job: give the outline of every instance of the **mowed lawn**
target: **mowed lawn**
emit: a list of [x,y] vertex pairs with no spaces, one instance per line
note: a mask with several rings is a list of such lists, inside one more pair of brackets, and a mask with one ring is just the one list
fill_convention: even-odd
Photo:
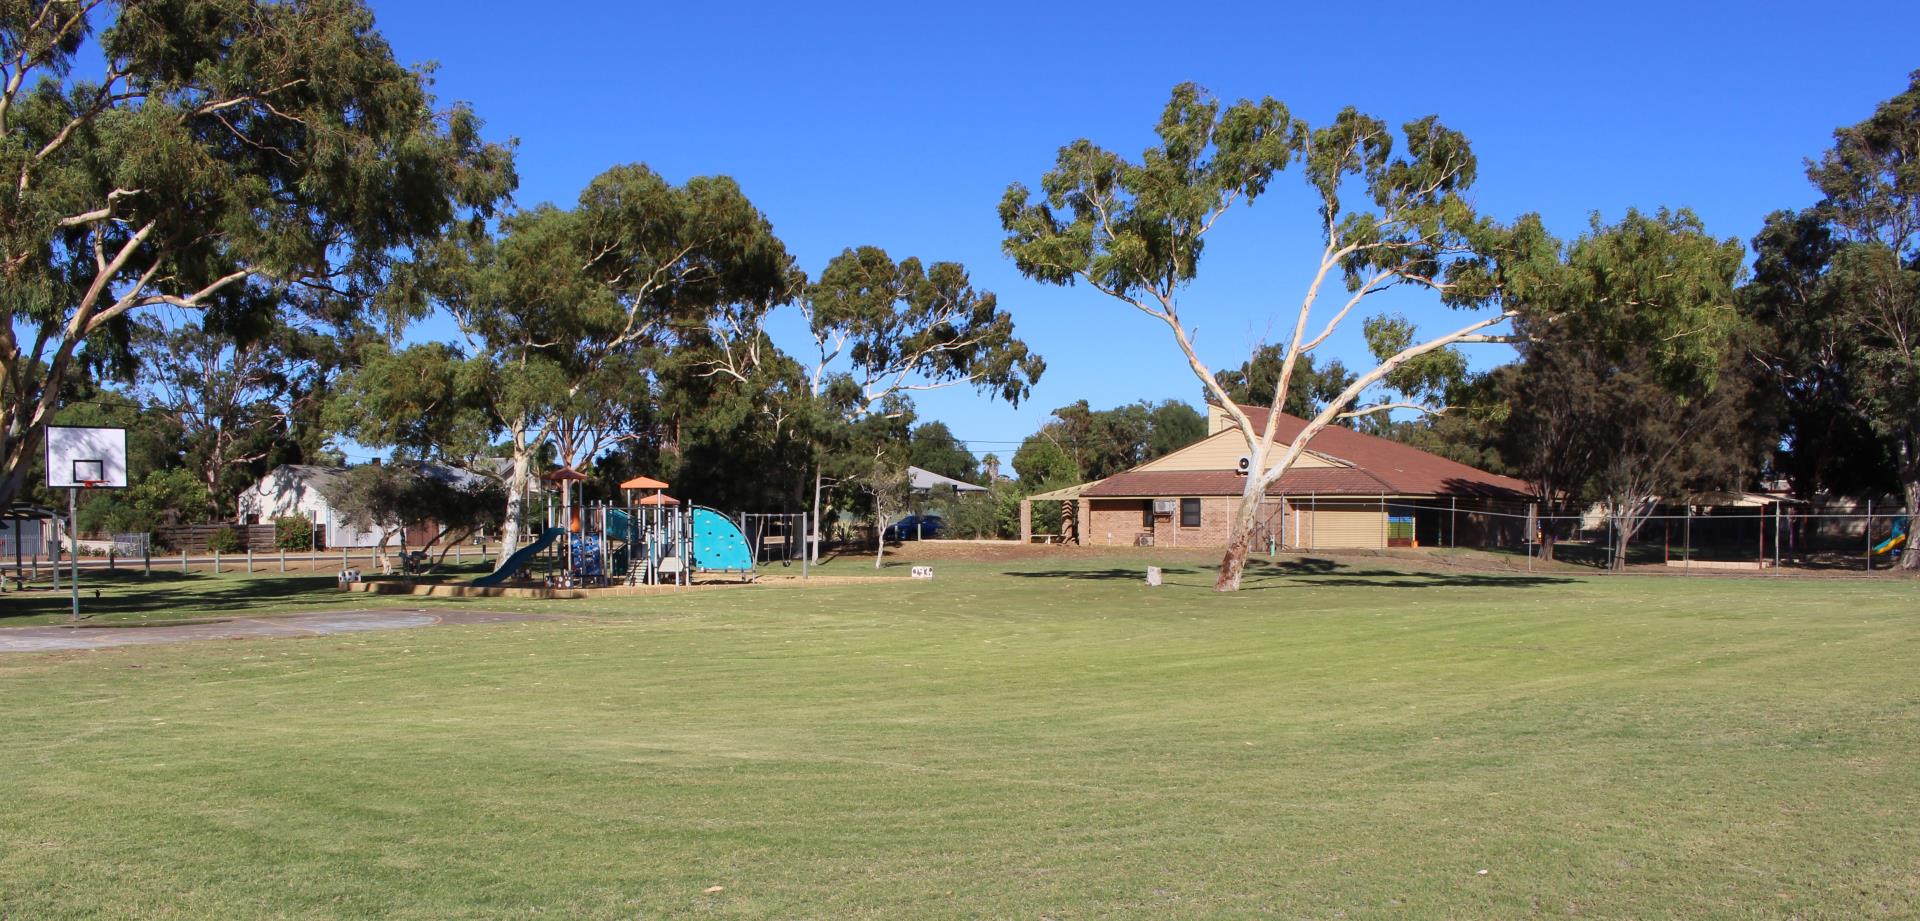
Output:
[[1139,560],[1065,555],[1055,560],[940,565],[936,581],[744,589],[586,602],[486,602],[476,606],[567,613],[565,620],[0,658],[0,918],[1167,918],[1264,916],[1330,918],[1899,918],[1920,912],[1920,582],[1627,577],[1581,580],[1399,571],[1365,561],[1260,568],[1239,596],[1212,595],[1202,566],[1178,565],[1160,590],[1141,585]]

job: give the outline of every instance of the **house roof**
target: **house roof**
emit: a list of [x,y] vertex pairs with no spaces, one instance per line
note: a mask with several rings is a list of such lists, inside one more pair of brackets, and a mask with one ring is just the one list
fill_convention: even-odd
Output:
[[[436,463],[419,463],[408,466],[417,474],[457,488],[473,489],[494,479],[487,474]],[[303,464],[282,464],[268,474],[281,473],[295,485],[311,486],[321,490],[337,480],[350,468]]]
[[[1519,499],[1531,494],[1525,482],[1483,471],[1401,443],[1331,425],[1317,433],[1310,444],[1314,453],[1347,466],[1291,469],[1268,490],[1270,495],[1461,496]],[[1232,470],[1176,471],[1147,471],[1135,469],[1117,474],[1083,492],[1086,497],[1114,497],[1239,495],[1245,480]],[[1283,412],[1276,422],[1276,444],[1291,443],[1307,426],[1307,421]],[[1242,406],[1255,426],[1265,426],[1269,409]],[[1238,438],[1237,430],[1229,429],[1209,437]]]
[[911,489],[915,492],[926,492],[937,486],[950,486],[960,493],[986,492],[987,488],[948,477],[914,466],[907,467]]
[[1061,488],[1025,497],[1029,501],[1056,501],[1077,499],[1086,493],[1092,487],[1103,481],[1091,481]]

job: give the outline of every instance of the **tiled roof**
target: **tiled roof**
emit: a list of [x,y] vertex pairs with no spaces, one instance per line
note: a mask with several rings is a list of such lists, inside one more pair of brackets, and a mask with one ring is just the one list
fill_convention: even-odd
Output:
[[[1136,471],[1119,473],[1088,488],[1081,494],[1085,497],[1238,496],[1243,489],[1245,478],[1232,471]],[[1395,492],[1379,479],[1360,469],[1333,467],[1314,467],[1289,470],[1268,492],[1273,495],[1360,495],[1373,496]]]
[[[1268,492],[1272,495],[1350,495],[1463,496],[1519,499],[1532,493],[1525,482],[1483,471],[1400,443],[1334,425],[1321,430],[1309,445],[1313,452],[1351,466],[1343,468],[1299,468],[1288,471]],[[1230,470],[1200,471],[1132,471],[1117,474],[1085,491],[1087,497],[1239,495],[1245,480]],[[1276,443],[1288,444],[1307,426],[1306,420],[1283,413],[1276,424]],[[1242,406],[1256,427],[1265,425],[1268,409]]]

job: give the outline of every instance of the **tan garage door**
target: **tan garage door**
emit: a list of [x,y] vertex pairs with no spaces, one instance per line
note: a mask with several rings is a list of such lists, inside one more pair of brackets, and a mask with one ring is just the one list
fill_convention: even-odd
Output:
[[1312,507],[1298,506],[1305,526],[1303,535],[1309,547],[1334,549],[1349,548],[1379,549],[1385,546],[1384,516],[1378,503],[1329,503],[1323,501]]

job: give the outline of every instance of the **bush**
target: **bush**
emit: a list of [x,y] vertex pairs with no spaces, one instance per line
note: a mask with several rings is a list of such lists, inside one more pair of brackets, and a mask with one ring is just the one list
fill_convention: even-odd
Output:
[[275,530],[275,547],[284,550],[301,550],[318,549],[315,545],[314,525],[309,517],[302,514],[276,518],[274,522]]
[[208,548],[210,552],[227,553],[236,553],[244,550],[245,546],[237,529],[230,527],[224,527],[213,532],[208,539]]

